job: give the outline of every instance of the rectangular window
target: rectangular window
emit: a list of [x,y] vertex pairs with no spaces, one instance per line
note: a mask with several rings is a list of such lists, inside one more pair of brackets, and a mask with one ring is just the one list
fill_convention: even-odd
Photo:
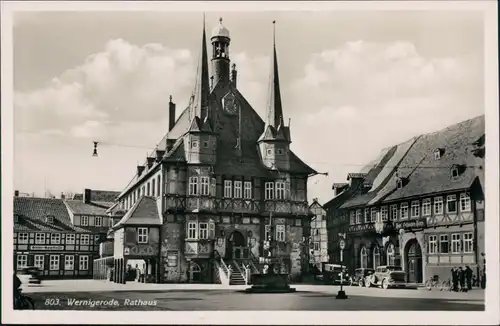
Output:
[[276,225],[276,241],[283,242],[285,241],[285,225]]
[[208,223],[199,223],[199,239],[208,239]]
[[356,210],[356,224],[362,224],[362,211],[363,210],[360,209]]
[[429,240],[429,247],[428,245],[429,250],[429,254],[437,254],[438,250],[437,236],[435,235],[429,235],[428,242]]
[[391,205],[390,208],[390,220],[394,221],[398,219],[398,210],[397,205]]
[[64,269],[67,270],[74,270],[74,255],[65,255],[65,260]]
[[89,257],[87,256],[79,256],[79,270],[88,270],[89,268]]
[[425,216],[430,216],[431,214],[431,199],[429,198],[425,199],[424,199],[422,203],[422,215]]
[[356,223],[356,210],[355,212],[354,210],[350,212],[350,225],[355,225]]
[[102,217],[96,216],[95,219],[95,226],[97,227],[101,227],[102,225]]
[[456,195],[450,195],[448,196],[447,197],[447,213],[455,213],[457,212],[457,208]]
[[471,210],[471,200],[469,194],[465,193],[461,193],[460,196],[460,210],[463,212],[470,212]]
[[80,218],[80,222],[81,226],[88,226],[89,224],[89,217],[87,216],[81,216]]
[[364,223],[369,223],[370,221],[370,213],[368,208],[367,207],[364,211]]
[[375,223],[377,218],[377,214],[378,212],[377,208],[371,208],[371,223]]
[[265,199],[268,200],[272,200],[274,197],[274,183],[272,182],[266,182],[265,185]]
[[234,198],[242,198],[242,181],[234,181]]
[[34,266],[39,268],[39,269],[43,271],[44,269],[44,255],[35,255],[34,258]]
[[152,196],[155,197],[156,186],[156,182],[154,178],[152,181],[151,192],[152,190]]
[[51,236],[51,244],[60,244],[61,240],[61,234],[57,233],[52,233]]
[[17,268],[18,270],[23,268],[27,267],[27,255],[17,255]]
[[162,176],[158,175],[157,180],[157,196],[160,196],[161,194],[161,177]]
[[198,177],[190,177],[189,180],[189,195],[198,195]]
[[149,196],[150,194],[150,183],[147,183],[146,188],[146,196]]
[[420,205],[419,201],[412,201],[411,204],[411,217],[414,218],[418,218],[420,215]]
[[469,233],[465,233],[463,234],[464,248],[464,253],[473,253],[473,235],[470,231]]
[[28,237],[28,233],[19,233],[18,236],[18,244],[25,244],[29,243]]
[[459,253],[461,252],[460,245],[461,238],[459,233],[455,234],[452,234],[451,239],[451,252],[454,253]]
[[66,234],[66,236],[65,240],[66,244],[69,244],[74,245],[75,243],[75,234]]
[[90,243],[90,235],[84,234],[83,233],[80,237],[80,245],[89,245]]
[[137,239],[138,243],[139,243],[143,244],[148,243],[148,228],[144,228],[140,227],[139,229],[138,227],[138,234],[137,232],[138,237]]
[[209,183],[210,179],[209,177],[202,177],[200,178],[201,186],[201,195],[206,196],[208,196],[209,195],[210,187]]
[[216,196],[216,178],[211,178],[211,184],[210,195],[214,197]]
[[35,236],[35,243],[38,244],[45,244],[45,233],[36,233]]
[[197,239],[197,223],[195,222],[189,222],[188,225],[188,239]]
[[318,242],[314,242],[314,249],[315,251],[319,251],[320,249],[320,243]]
[[244,184],[244,198],[247,199],[251,199],[252,197],[252,182],[250,181],[245,181]]
[[445,254],[449,253],[449,244],[448,235],[440,235],[440,253]]
[[295,225],[298,226],[302,226],[302,219],[299,218],[295,220]]
[[232,198],[232,181],[230,180],[224,180],[224,197],[227,198]]
[[276,186],[275,184],[276,190],[276,199],[281,200],[286,199],[285,194],[285,182],[276,182]]
[[380,212],[382,221],[387,221],[388,219],[388,210],[387,206],[382,206]]
[[400,219],[407,219],[408,217],[408,203],[401,203],[400,210]]
[[434,200],[434,214],[437,215],[442,215],[443,213],[443,198],[441,197],[435,197]]
[[60,256],[58,255],[50,255],[49,262],[50,270],[52,271],[56,271],[60,269]]

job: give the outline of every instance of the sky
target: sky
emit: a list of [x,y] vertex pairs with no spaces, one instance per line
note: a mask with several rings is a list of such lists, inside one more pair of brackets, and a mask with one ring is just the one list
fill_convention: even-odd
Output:
[[[481,12],[461,11],[340,11],[304,12],[209,12],[205,15],[208,35],[221,17],[231,34],[230,56],[238,71],[238,88],[258,113],[264,118],[272,45],[272,21],[276,19],[276,42],[285,122],[291,119],[292,150],[318,172],[328,172],[328,176],[317,175],[309,180],[308,199],[318,198],[321,204],[332,198],[332,182],[346,182],[347,173],[356,172],[379,155],[380,150],[420,134],[435,131],[460,121],[484,114],[484,59],[483,18]],[[46,189],[57,196],[61,192],[81,192],[85,188],[122,191],[135,174],[137,164],[145,161],[146,156],[167,131],[169,95],[176,102],[178,116],[187,103],[195,83],[196,69],[201,46],[202,12],[159,12],[19,12],[14,15],[13,38],[14,68],[14,187],[19,191],[43,196]],[[93,141],[99,141],[99,157],[92,157]]]

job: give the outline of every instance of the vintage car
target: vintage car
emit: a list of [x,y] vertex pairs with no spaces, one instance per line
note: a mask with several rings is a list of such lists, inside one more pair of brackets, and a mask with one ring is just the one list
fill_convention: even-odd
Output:
[[392,287],[406,287],[406,274],[401,267],[397,266],[378,266],[373,274],[366,278],[366,283],[368,287],[373,286],[381,287],[385,289]]
[[323,269],[323,280],[325,284],[344,285],[348,285],[350,282],[349,274],[347,273],[347,269],[345,265],[335,264],[324,264]]
[[31,266],[29,267],[25,267],[18,271],[17,275],[21,282],[26,285],[31,284],[41,284],[41,272],[39,268],[37,267]]
[[372,275],[375,271],[374,269],[370,268],[359,268],[354,271],[354,275],[352,275],[350,285],[357,285],[360,287],[364,287],[366,278]]

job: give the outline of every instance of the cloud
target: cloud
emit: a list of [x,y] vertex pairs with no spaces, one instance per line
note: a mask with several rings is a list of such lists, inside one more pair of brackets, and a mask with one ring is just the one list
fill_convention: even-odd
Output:
[[330,172],[329,178],[315,177],[310,184],[310,197],[319,197],[324,201],[331,199],[331,183],[344,181],[347,173],[359,171],[363,166],[377,156],[379,151],[388,146],[399,143],[419,134],[434,131],[455,123],[484,113],[483,100],[483,70],[481,57],[457,54],[449,57],[428,57],[419,53],[417,47],[410,42],[377,43],[360,41],[346,43],[336,48],[313,54],[304,68],[303,76],[290,85],[290,101],[293,105],[291,112],[292,118],[301,122],[292,125],[291,131],[295,138],[307,136],[307,140],[292,144],[297,153],[318,170]]

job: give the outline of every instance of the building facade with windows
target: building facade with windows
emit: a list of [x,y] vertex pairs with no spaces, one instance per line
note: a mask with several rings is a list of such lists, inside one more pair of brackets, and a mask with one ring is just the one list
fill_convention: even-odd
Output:
[[[317,173],[290,150],[291,138],[290,126],[285,125],[279,84],[276,50],[274,46],[269,98],[265,120],[261,118],[237,89],[237,73],[235,65],[231,65],[229,51],[231,39],[221,20],[212,32],[210,58],[207,49],[205,28],[202,35],[201,57],[195,89],[187,107],[176,120],[175,105],[170,97],[168,132],[143,165],[138,166],[135,178],[118,198],[119,208],[129,212],[143,197],[154,198],[158,207],[157,212],[148,211],[147,219],[160,219],[160,247],[154,269],[158,271],[154,282],[226,282],[230,266],[233,275],[246,275],[246,268],[258,273],[261,268],[258,257],[267,256],[265,241],[272,231],[278,246],[274,255],[279,257],[278,269],[297,277],[307,263],[304,238],[309,236],[310,215],[307,202],[307,179]],[[125,245],[123,255],[114,252],[115,259],[123,271],[123,266],[130,257],[126,252],[139,241],[139,233],[135,233],[135,240]],[[119,229],[111,234],[116,244]],[[209,76],[209,59],[213,73]]]
[[309,207],[310,212],[314,215],[311,220],[310,225],[310,245],[311,243],[310,252],[310,264],[315,265],[321,272],[323,264],[329,262],[328,249],[327,223],[326,218],[326,212],[321,204],[316,200],[318,199],[313,199],[313,203]]
[[378,160],[368,168],[366,173],[349,174],[350,185],[340,188],[345,195],[335,209],[336,219],[346,221],[347,226],[348,248],[352,268],[366,267],[373,268],[379,265],[399,265],[407,272],[407,282],[420,283],[437,274],[441,280],[449,280],[451,267],[468,265],[477,273],[483,268],[484,238],[484,115],[457,124],[436,132],[422,135],[384,150]]

